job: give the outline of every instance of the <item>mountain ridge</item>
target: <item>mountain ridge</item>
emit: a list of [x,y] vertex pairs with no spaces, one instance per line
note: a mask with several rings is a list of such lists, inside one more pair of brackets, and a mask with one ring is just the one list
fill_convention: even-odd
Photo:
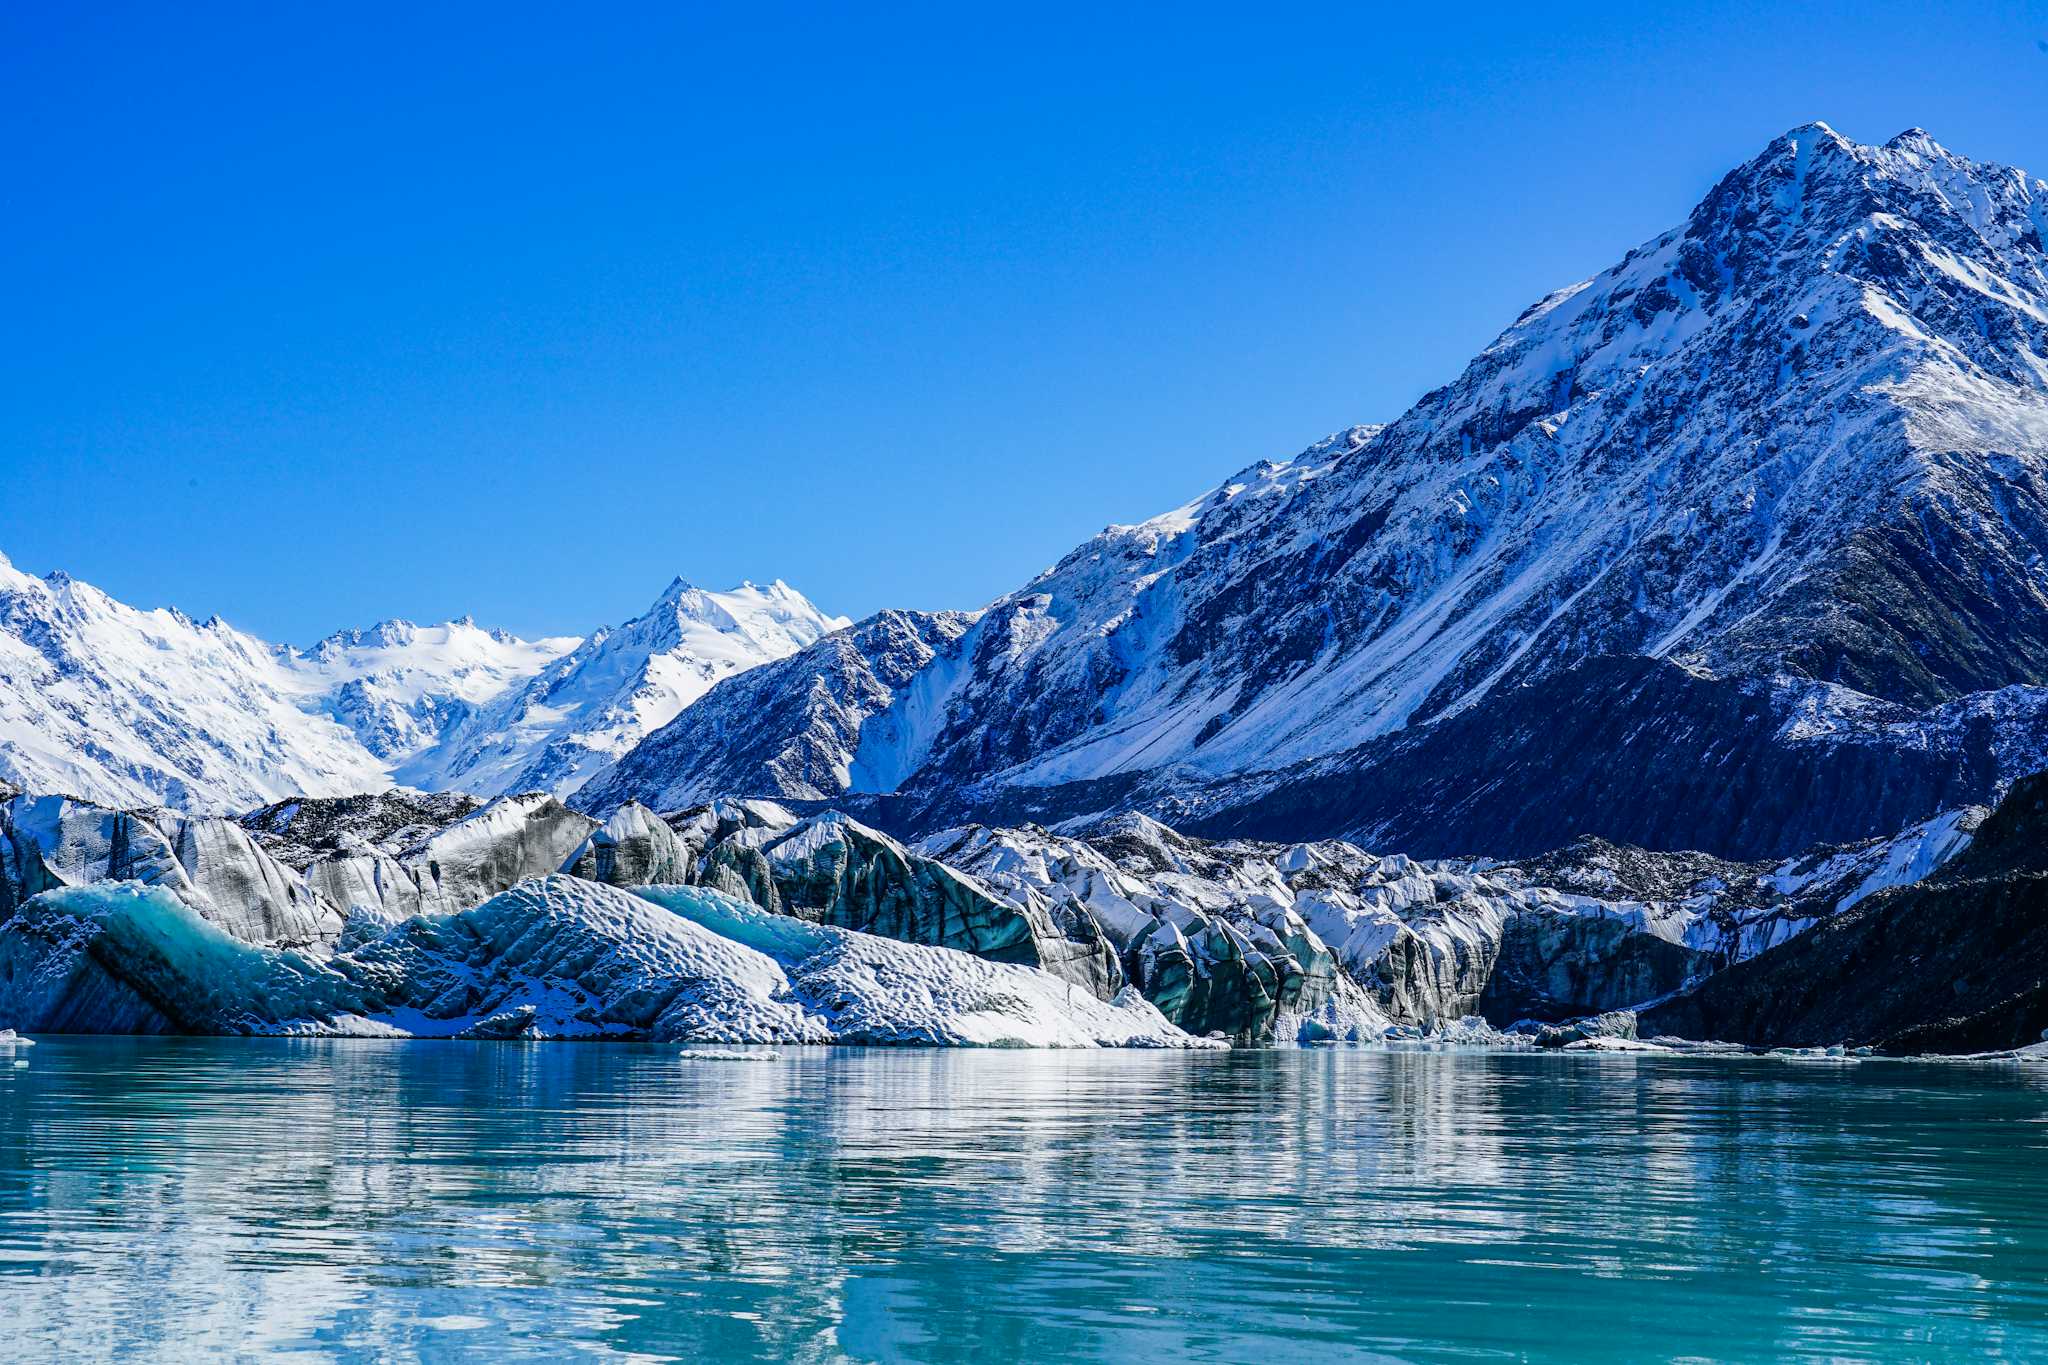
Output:
[[[899,761],[856,761],[836,790],[787,788],[765,773],[743,795],[864,798],[914,813],[905,833],[1028,801],[1052,817],[1091,814],[1091,783],[1224,822],[1234,779],[1357,760],[1355,788],[1388,745],[1412,756],[1442,724],[1476,715],[1481,749],[1541,685],[1558,715],[1611,703],[1613,693],[1559,691],[1600,658],[1664,661],[1711,681],[1698,720],[1739,728],[1687,736],[1678,717],[1661,778],[1748,744],[1748,782],[1814,769],[1798,716],[1826,688],[1836,733],[1858,733],[1858,710],[1912,751],[1898,707],[1920,713],[2048,679],[2048,278],[2041,247],[2045,185],[2021,172],[1958,158],[1921,132],[1870,148],[1814,123],[1792,130],[1718,182],[1684,221],[1593,277],[1540,298],[1449,383],[1382,428],[1352,428],[1285,462],[1263,462],[1174,514],[1102,533],[976,616],[934,704],[895,702],[869,713]],[[1435,837],[1435,852],[1481,849],[1512,796],[1491,805],[1426,806],[1400,820],[1369,808],[1319,813],[1313,833]],[[588,789],[594,810],[709,761],[686,740],[717,733],[701,716],[675,734],[658,733]],[[1956,749],[1951,776],[1853,814],[1851,838],[1925,814],[1931,791],[1982,801],[2017,772]],[[2026,763],[2043,751],[2030,695],[1981,751]],[[1592,795],[1535,784],[1605,820],[1670,800],[1640,789]],[[705,703],[758,711],[763,677]],[[1423,756],[1487,784],[1483,754]],[[1839,800],[1842,765],[1822,764],[1811,794]],[[1735,701],[1749,687],[1768,693],[1762,712]],[[1708,821],[1701,838],[1738,837]]]

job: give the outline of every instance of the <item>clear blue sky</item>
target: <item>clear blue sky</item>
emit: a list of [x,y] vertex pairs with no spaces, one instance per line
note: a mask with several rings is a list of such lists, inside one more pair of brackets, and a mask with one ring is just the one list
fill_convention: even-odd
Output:
[[1920,123],[1959,152],[2048,172],[2048,4],[1639,6],[1168,7],[1111,14],[1078,7],[535,7],[493,3],[465,9],[11,5],[0,19],[0,268],[0,550],[35,573],[62,567],[138,604],[173,604],[295,642],[386,616],[476,618],[524,632],[579,631],[638,612],[677,573],[709,586],[783,576],[830,610],[981,605],[1103,526],[1164,511],[1257,457],[1284,457],[1331,429],[1399,414],[1545,291],[1589,274],[1680,218],[1722,172],[1812,117],[1868,142]]

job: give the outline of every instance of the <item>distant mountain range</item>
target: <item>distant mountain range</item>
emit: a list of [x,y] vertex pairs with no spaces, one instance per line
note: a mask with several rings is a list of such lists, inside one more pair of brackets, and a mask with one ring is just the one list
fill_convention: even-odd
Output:
[[602,817],[633,799],[667,810],[732,795],[832,803],[898,835],[1145,810],[1192,834],[1351,838],[1373,848],[1525,857],[1587,835],[1750,860],[1876,836],[1996,794],[2048,757],[2048,188],[2020,171],[1956,157],[1919,130],[1867,147],[1815,123],[1789,132],[1718,183],[1684,223],[1529,309],[1457,377],[1387,425],[1353,427],[1284,462],[1260,462],[1174,513],[1106,531],[979,613],[885,612],[849,627],[781,585],[711,594],[677,584],[642,618],[584,640],[521,641],[465,623],[342,634],[301,653],[171,612],[136,612],[75,581],[0,572],[0,777],[105,802],[239,810],[294,793],[339,794],[399,784],[437,790],[552,792]]
[[403,785],[494,794],[535,789],[564,795],[732,673],[797,652],[843,625],[782,583],[711,593],[677,581],[640,617],[589,636],[528,641],[462,621],[424,627],[401,621],[335,634],[304,650],[264,642],[215,618],[199,624],[175,610],[138,611],[61,572],[39,580],[0,560],[0,776],[31,790],[63,792],[118,806],[164,805],[202,811],[236,811],[294,794],[339,795]]

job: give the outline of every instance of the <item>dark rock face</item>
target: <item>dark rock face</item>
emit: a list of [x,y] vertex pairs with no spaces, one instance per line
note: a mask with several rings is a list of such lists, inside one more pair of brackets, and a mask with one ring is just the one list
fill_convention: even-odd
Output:
[[1547,1049],[1562,1049],[1573,1043],[1595,1038],[1615,1038],[1633,1040],[1638,1038],[1638,1019],[1633,1012],[1624,1010],[1575,1019],[1566,1024],[1551,1024],[1528,1021],[1519,1022],[1513,1031],[1532,1036],[1537,1047]]
[[886,611],[824,638],[794,657],[759,666],[721,683],[573,795],[576,808],[605,815],[634,799],[665,812],[694,806],[728,795],[822,799],[842,789],[865,722],[887,709],[924,669],[950,656],[971,618],[963,614]]
[[1903,505],[1893,518],[1851,535],[1828,569],[1797,589],[1771,618],[1732,631],[1724,648],[1768,659],[1786,671],[1922,708],[1969,694],[2048,679],[2048,612],[2044,612],[2038,573],[2030,562],[2033,548],[2048,544],[2048,488],[2033,465],[1995,456],[1988,460],[1955,458],[1961,477],[1951,480],[1942,498]]
[[395,790],[342,797],[296,797],[253,810],[236,819],[266,851],[284,865],[300,871],[323,856],[353,851],[366,844],[396,855],[446,826],[475,812],[484,804],[479,798],[460,792],[416,793]]
[[1947,809],[1989,802],[2030,764],[2048,760],[2048,694],[2018,688],[1922,711],[1860,699],[1853,720],[1838,721],[1827,712],[1843,698],[1820,685],[1709,677],[1665,660],[1603,657],[1507,692],[1432,725],[1401,731],[1338,755],[1285,769],[1208,781],[1181,774],[1140,774],[1042,787],[980,786],[965,792],[909,791],[884,797],[850,794],[833,803],[890,832],[912,838],[966,816],[985,824],[1059,823],[1107,810],[1136,809],[1203,838],[1277,840],[1337,838],[1423,857],[1534,857],[1590,836],[1652,850],[1693,851],[1743,863],[1886,835]]
[[1691,991],[1643,1013],[1643,1031],[1771,1046],[1868,1045],[1892,1053],[1991,1051],[2037,1042],[2048,1025],[2048,773],[2020,782],[1981,827],[1971,848],[1926,882],[1881,893],[1769,951],[1710,978]]
[[[1803,697],[1760,681],[1707,678],[1662,660],[1597,659],[1420,730],[1399,733],[1328,762],[1163,801],[1206,811],[1185,822],[1194,833],[1255,838],[1345,837],[1422,856],[1532,856],[1588,835],[1653,849],[1695,849],[1738,860],[1788,856],[1817,844],[1843,843],[1884,835],[1946,809],[1991,800],[2004,777],[1998,754],[2008,732],[1992,713],[1960,708],[1925,719],[1901,707],[1882,710],[1890,729],[1870,723],[1823,738],[1789,738],[1785,731]],[[1271,788],[1233,805],[1233,795]]]
[[1664,995],[1711,966],[1711,958],[1703,952],[1653,937],[1613,918],[1524,913],[1506,918],[1492,971],[1479,998],[1477,1012],[1498,1024],[1525,1018],[1550,1021],[1578,1018]]

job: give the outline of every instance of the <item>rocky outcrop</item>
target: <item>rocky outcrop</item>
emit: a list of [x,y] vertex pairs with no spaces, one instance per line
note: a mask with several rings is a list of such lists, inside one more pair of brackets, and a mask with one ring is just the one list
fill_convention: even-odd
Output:
[[1643,1013],[1644,1031],[1769,1046],[1863,1045],[1894,1053],[1998,1051],[2037,1042],[2048,1027],[2048,773],[2020,782],[1980,827],[1969,849],[1922,882],[1878,891],[1845,911]]
[[1552,1024],[1523,1021],[1516,1025],[1513,1032],[1533,1039],[1535,1046],[1546,1049],[1564,1049],[1595,1040],[1638,1041],[1638,1019],[1633,1011],[1613,1011],[1608,1013],[1575,1019],[1563,1024]]
[[331,797],[296,796],[237,816],[237,820],[268,853],[284,865],[302,872],[319,859],[370,848],[395,856],[415,846],[447,826],[476,812],[485,802],[463,792],[419,793],[395,789],[378,793]]

